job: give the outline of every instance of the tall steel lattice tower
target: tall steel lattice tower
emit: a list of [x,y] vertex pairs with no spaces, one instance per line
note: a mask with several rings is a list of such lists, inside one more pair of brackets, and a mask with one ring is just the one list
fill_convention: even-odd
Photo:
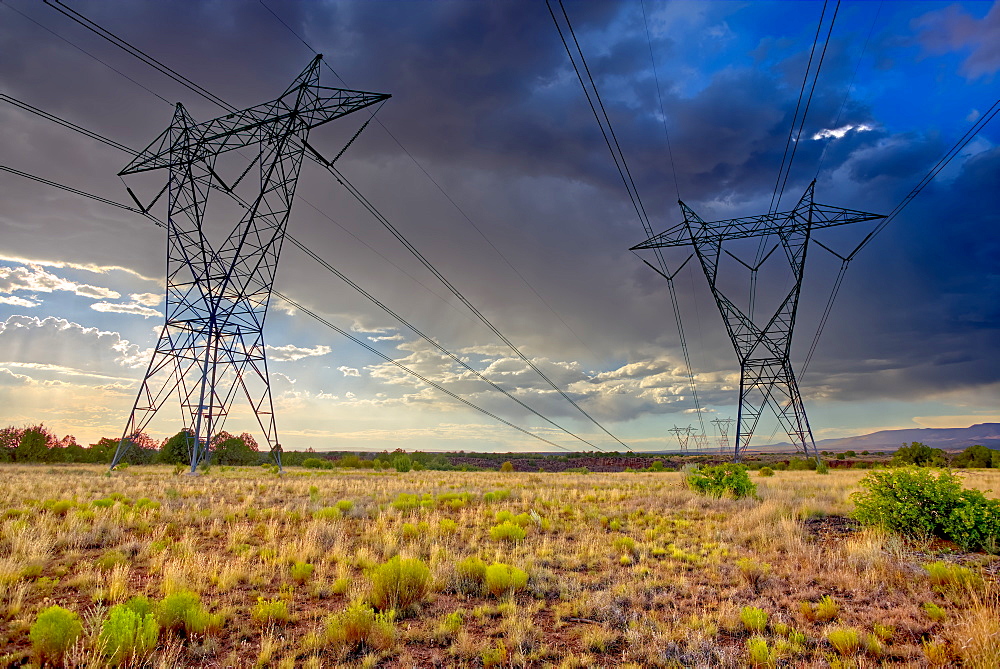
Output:
[[[683,222],[631,248],[635,250],[692,246],[706,277],[739,360],[741,373],[734,459],[738,462],[747,447],[763,410],[769,406],[796,449],[819,457],[790,360],[792,337],[801,290],[808,247],[813,231],[818,229],[886,218],[880,215],[814,203],[815,180],[792,210],[756,216],[712,222],[706,222],[680,200]],[[794,283],[772,315],[765,314],[765,320],[741,309],[721,290],[717,282],[719,262],[728,241],[776,236],[791,270]]]
[[[321,56],[317,56],[277,99],[198,124],[179,103],[170,126],[119,173],[123,176],[166,168],[167,215],[166,320],[111,466],[117,466],[137,435],[143,431],[169,396],[178,396],[187,434],[191,472],[210,455],[212,437],[221,431],[236,395],[245,396],[279,468],[281,459],[266,360],[263,329],[282,244],[310,130],[386,99],[389,95],[319,86]],[[219,246],[213,246],[205,216],[210,191],[226,194],[242,208],[242,215]],[[246,164],[230,184],[222,180],[219,156],[240,150],[226,161],[246,158]],[[241,192],[235,190],[250,175]]]

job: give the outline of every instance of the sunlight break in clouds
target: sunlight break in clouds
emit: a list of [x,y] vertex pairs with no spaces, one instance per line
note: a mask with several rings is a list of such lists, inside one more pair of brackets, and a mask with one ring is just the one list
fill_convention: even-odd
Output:
[[864,132],[874,130],[873,126],[866,124],[860,124],[856,126],[848,124],[848,125],[833,129],[824,129],[815,134],[810,139],[817,140],[831,138],[842,139],[849,131]]
[[322,356],[330,353],[332,349],[328,346],[322,345],[318,345],[312,348],[298,347],[290,344],[282,346],[266,346],[269,360],[276,362],[283,362],[296,361],[308,357]]
[[71,292],[80,296],[98,299],[118,299],[121,295],[115,291],[102,287],[78,283],[68,280],[46,271],[36,264],[26,267],[0,267],[0,292],[9,294],[18,291],[42,292],[49,293],[57,291]]

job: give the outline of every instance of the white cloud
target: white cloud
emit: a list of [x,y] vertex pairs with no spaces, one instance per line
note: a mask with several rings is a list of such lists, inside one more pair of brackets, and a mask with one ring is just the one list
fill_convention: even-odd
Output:
[[122,337],[118,332],[104,331],[56,317],[39,318],[21,315],[13,315],[0,322],[0,350],[4,351],[6,357],[16,359],[19,366],[42,365],[46,370],[61,373],[68,373],[73,370],[83,373],[107,374],[125,368],[135,368],[147,362],[146,352]]
[[402,334],[397,333],[393,335],[378,336],[374,337],[368,337],[369,340],[375,343],[385,341],[400,341],[404,339]]
[[137,303],[120,303],[98,302],[91,305],[91,308],[97,311],[105,313],[117,313],[143,316],[145,318],[157,316],[162,316],[162,312]]
[[332,350],[329,346],[319,345],[311,348],[294,346],[289,344],[282,346],[267,346],[268,356],[271,361],[276,362],[296,361],[308,357],[314,357],[326,355]]
[[147,307],[154,307],[159,305],[163,299],[163,295],[159,293],[133,293],[128,296],[133,302]]
[[91,263],[75,263],[66,261],[50,260],[30,259],[13,256],[0,255],[0,261],[12,262],[24,265],[46,267],[63,268],[86,271],[101,274],[107,274],[113,271],[118,271],[132,275],[143,280],[162,284],[163,280],[159,278],[148,277],[132,269],[120,266],[104,266]]
[[28,308],[39,306],[42,303],[39,301],[35,301],[14,296],[8,297],[4,296],[0,296],[0,304],[5,304]]
[[859,132],[873,131],[874,127],[868,124],[851,125],[849,124],[838,128],[832,129],[824,129],[818,132],[811,137],[812,140],[818,140],[831,138],[840,139],[847,135],[847,133],[852,131]]
[[336,369],[342,372],[345,377],[353,376],[355,377],[359,377],[360,373],[358,369],[345,366],[341,366]]
[[98,299],[116,299],[120,297],[119,293],[110,289],[86,284],[77,283],[48,272],[37,265],[30,265],[25,267],[0,267],[0,293],[12,293],[18,291],[43,292],[48,293],[59,291],[70,292],[80,296]]

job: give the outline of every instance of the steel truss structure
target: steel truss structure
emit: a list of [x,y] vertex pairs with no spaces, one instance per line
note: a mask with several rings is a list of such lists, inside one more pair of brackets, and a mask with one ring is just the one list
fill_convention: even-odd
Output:
[[[170,395],[178,397],[187,438],[191,473],[210,456],[213,436],[220,433],[236,395],[246,397],[279,469],[281,457],[267,368],[263,328],[297,182],[311,129],[388,99],[390,95],[319,86],[321,58],[319,54],[277,99],[198,124],[178,102],[171,125],[119,173],[121,177],[164,168],[168,173],[167,183],[149,206],[136,203],[146,213],[165,191],[167,196],[166,320],[111,466],[116,466]],[[230,196],[245,211],[218,247],[212,244],[205,216],[211,190]],[[249,162],[232,183],[225,182],[216,169],[219,155],[243,149],[237,156]],[[252,173],[243,190],[251,190],[248,198],[234,191]]]
[[[763,409],[769,405],[796,450],[819,457],[790,360],[790,351],[808,247],[813,230],[881,219],[881,215],[814,203],[814,180],[794,208],[788,211],[706,223],[682,201],[678,201],[684,221],[635,246],[631,250],[692,246],[702,267],[739,360],[741,373],[734,460],[739,461],[747,448]],[[723,248],[727,241],[765,237],[776,236],[792,271],[794,283],[773,314],[764,322],[739,308],[718,288],[717,279],[720,256],[725,252],[745,266],[750,267]]]

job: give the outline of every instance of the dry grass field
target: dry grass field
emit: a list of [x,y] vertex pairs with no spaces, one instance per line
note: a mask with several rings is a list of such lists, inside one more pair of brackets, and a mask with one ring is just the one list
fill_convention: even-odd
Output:
[[[0,664],[262,667],[599,666],[809,667],[930,666],[1000,667],[1000,608],[997,585],[998,557],[961,552],[947,542],[909,542],[853,525],[851,495],[865,471],[781,472],[767,479],[752,473],[759,499],[729,500],[699,496],[684,488],[678,473],[555,474],[288,470],[281,478],[266,468],[213,468],[204,476],[186,477],[167,467],[132,467],[108,476],[101,466],[6,466],[0,470]],[[79,616],[80,633],[66,651],[46,649],[41,632],[31,632],[39,613],[56,604]],[[124,609],[147,624],[145,642],[122,643],[109,620],[126,629]],[[1000,470],[969,471],[966,486],[1000,491]]]

